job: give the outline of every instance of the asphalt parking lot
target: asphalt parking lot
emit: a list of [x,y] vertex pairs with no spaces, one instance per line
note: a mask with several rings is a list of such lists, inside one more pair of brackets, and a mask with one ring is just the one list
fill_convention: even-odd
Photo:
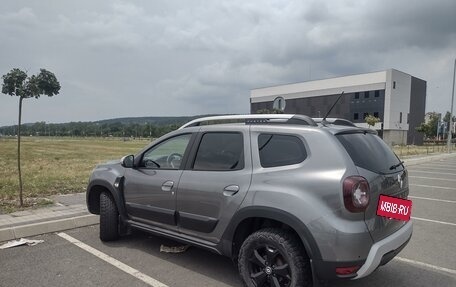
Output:
[[[0,250],[0,286],[182,286],[242,286],[237,274],[237,270],[229,259],[197,248],[192,247],[183,253],[177,254],[160,253],[160,244],[171,246],[179,244],[165,239],[138,232],[113,243],[102,243],[98,238],[98,226],[90,226],[61,233],[38,236],[32,239],[43,239],[44,243],[31,247],[26,246]],[[410,198],[413,202],[412,216],[414,223],[414,233],[408,246],[392,261],[368,277],[360,280],[334,283],[330,286],[456,286],[456,157],[450,157],[446,159],[409,167]]]

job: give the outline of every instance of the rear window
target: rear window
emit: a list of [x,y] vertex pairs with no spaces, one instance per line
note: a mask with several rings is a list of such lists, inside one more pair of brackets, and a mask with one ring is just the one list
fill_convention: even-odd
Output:
[[400,165],[394,169],[389,168],[396,165],[400,162],[397,157],[384,141],[376,135],[368,133],[354,133],[352,134],[341,134],[336,136],[345,148],[352,159],[356,166],[378,173],[393,173],[401,170],[404,168]]
[[261,134],[258,138],[258,142],[260,161],[261,166],[266,168],[269,167],[273,167],[297,164],[303,161],[308,156],[302,141],[298,137],[289,135],[267,134]]

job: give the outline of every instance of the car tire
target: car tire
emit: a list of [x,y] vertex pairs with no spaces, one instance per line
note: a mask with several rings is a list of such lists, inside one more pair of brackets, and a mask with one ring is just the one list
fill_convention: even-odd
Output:
[[273,286],[296,287],[308,287],[312,286],[312,279],[309,260],[298,237],[291,233],[281,229],[271,228],[267,228],[255,232],[249,236],[242,244],[238,258],[238,268],[241,277],[247,287]]
[[100,196],[100,239],[103,241],[111,241],[115,240],[119,238],[119,214],[115,203],[110,194],[106,192],[102,192]]

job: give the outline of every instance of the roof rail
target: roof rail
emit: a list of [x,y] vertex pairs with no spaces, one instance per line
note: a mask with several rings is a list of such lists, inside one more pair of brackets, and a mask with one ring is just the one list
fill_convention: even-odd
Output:
[[205,122],[212,122],[209,124],[220,124],[234,122],[243,122],[246,124],[287,124],[302,125],[317,126],[313,119],[307,116],[302,115],[288,114],[252,114],[248,115],[236,115],[214,116],[201,118],[193,120],[181,126],[179,129],[183,129],[189,127],[199,126]]
[[311,118],[317,123],[326,124],[340,125],[345,126],[351,126],[356,127],[356,125],[352,122],[346,119],[340,118],[326,118],[324,123],[323,122],[323,118]]

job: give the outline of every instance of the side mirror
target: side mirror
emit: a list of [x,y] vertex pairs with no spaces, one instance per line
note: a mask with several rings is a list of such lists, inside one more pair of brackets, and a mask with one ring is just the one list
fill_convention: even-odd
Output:
[[122,157],[121,161],[121,165],[126,168],[133,168],[134,166],[134,155],[129,155]]

